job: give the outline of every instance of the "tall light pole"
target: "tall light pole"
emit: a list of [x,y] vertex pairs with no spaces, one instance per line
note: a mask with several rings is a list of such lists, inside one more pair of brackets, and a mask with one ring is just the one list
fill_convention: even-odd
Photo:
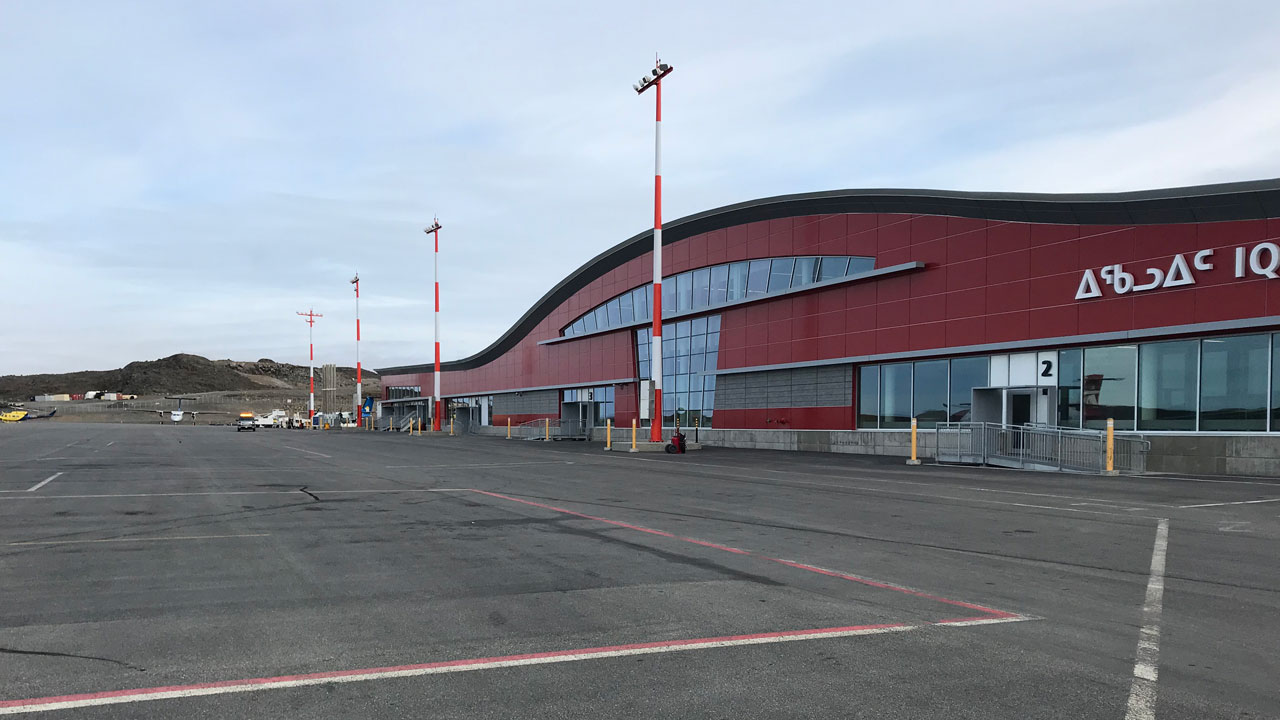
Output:
[[650,436],[650,442],[661,442],[663,410],[662,401],[662,339],[661,335],[662,321],[661,302],[662,258],[661,221],[662,178],[661,165],[661,131],[662,109],[661,80],[673,71],[673,67],[660,62],[633,87],[640,95],[652,86],[656,92],[654,213],[653,248],[653,306],[652,345],[650,355],[651,376],[654,390]]
[[359,346],[361,337],[359,307],[359,278],[358,271],[350,282],[354,285],[355,293],[356,317],[356,362],[357,378],[355,398],[355,405],[356,421],[359,426],[363,426],[362,407],[363,400],[362,391],[362,374],[359,350]]
[[315,318],[323,317],[323,314],[314,313],[313,309],[305,313],[301,312],[297,312],[296,314],[307,318],[307,322],[309,326],[309,381],[310,385],[309,400],[309,423],[313,420],[315,412],[314,391],[314,357],[313,330]]
[[433,268],[434,288],[434,361],[433,382],[434,386],[432,427],[433,431],[441,431],[441,423],[440,338],[439,339],[440,293],[438,275],[439,232],[442,227],[437,218],[433,220],[433,224],[423,231],[434,236]]

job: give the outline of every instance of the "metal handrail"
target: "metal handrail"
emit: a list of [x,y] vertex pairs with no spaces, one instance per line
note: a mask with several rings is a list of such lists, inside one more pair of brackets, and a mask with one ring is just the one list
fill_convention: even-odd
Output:
[[[1106,469],[1106,432],[1083,429],[1072,429],[1029,424],[1010,426],[995,423],[973,422],[940,422],[935,426],[936,462],[943,463],[983,464],[1010,467],[1101,473]],[[1137,474],[1145,472],[1147,454],[1152,444],[1142,436],[1114,435],[1113,467],[1118,473]]]

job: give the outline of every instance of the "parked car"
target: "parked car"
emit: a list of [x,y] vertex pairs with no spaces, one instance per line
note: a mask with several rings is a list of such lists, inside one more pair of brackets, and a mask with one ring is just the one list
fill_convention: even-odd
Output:
[[255,416],[250,412],[241,412],[236,422],[237,433],[244,430],[256,431],[257,425]]

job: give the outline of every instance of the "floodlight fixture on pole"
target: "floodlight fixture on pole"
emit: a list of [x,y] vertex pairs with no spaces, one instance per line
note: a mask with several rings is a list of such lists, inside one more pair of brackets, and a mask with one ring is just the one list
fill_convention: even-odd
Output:
[[296,314],[307,318],[307,322],[309,326],[309,420],[313,421],[315,413],[314,382],[314,357],[313,328],[316,319],[324,316],[317,313],[312,309],[307,312],[297,312]]
[[651,412],[650,442],[661,442],[663,414],[662,395],[662,293],[661,289],[662,273],[662,223],[661,204],[662,200],[661,133],[662,107],[661,81],[675,69],[668,64],[658,61],[653,69],[632,87],[638,94],[642,94],[652,86],[656,90],[654,218],[653,233],[653,271],[652,344],[650,354],[651,377],[654,390]]
[[434,351],[432,431],[441,431],[441,410],[440,351],[440,292],[438,275],[439,231],[443,228],[436,217],[431,226],[425,228],[424,233],[434,236],[433,270],[434,286]]
[[356,326],[356,363],[357,377],[355,397],[355,409],[357,426],[362,426],[363,422],[362,411],[363,400],[362,389],[362,372],[359,348],[360,348],[361,333],[359,307],[360,289],[358,271],[350,282],[354,286],[355,296]]

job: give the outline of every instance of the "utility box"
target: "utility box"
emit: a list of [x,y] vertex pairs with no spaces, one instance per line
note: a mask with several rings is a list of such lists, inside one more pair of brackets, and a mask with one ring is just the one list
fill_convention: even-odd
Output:
[[642,420],[652,420],[652,414],[653,380],[641,380],[639,394],[639,418]]

